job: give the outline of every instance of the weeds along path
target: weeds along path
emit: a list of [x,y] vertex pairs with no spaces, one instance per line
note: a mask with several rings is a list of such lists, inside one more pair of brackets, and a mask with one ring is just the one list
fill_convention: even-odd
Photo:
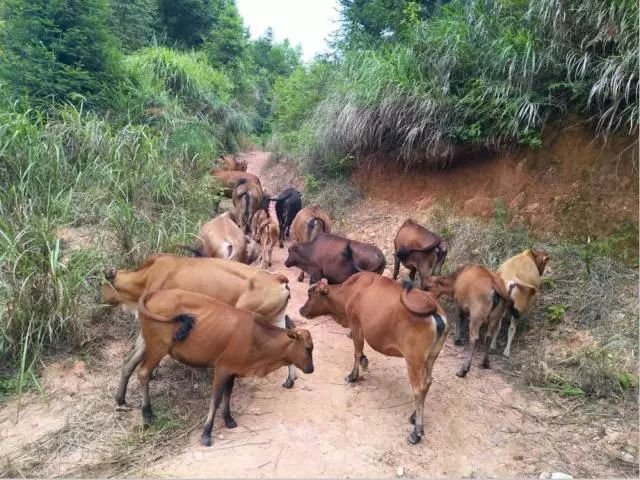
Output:
[[[29,392],[22,397],[22,412],[16,422],[17,400],[0,404],[0,476],[143,476],[257,478],[392,477],[402,468],[404,476],[445,477],[538,477],[541,472],[561,471],[584,477],[620,477],[625,471],[603,460],[603,445],[608,435],[598,423],[601,413],[598,408],[577,420],[570,416],[577,404],[543,402],[528,391],[515,390],[507,381],[499,357],[493,356],[493,370],[482,370],[476,362],[465,380],[454,376],[464,353],[449,339],[434,368],[434,381],[425,404],[425,436],[418,446],[407,444],[413,400],[403,359],[386,357],[364,347],[371,366],[354,386],[344,380],[353,363],[353,346],[344,329],[327,317],[303,320],[297,312],[306,299],[308,284],[295,281],[299,271],[283,267],[286,251],[275,248],[272,271],[288,275],[292,294],[289,312],[297,325],[312,331],[316,372],[300,376],[291,391],[281,387],[285,368],[262,379],[238,379],[231,404],[239,427],[231,431],[224,428],[220,417],[215,420],[213,447],[200,447],[199,439],[210,396],[210,383],[207,374],[168,359],[162,362],[150,389],[157,418],[156,426],[146,431],[141,428],[139,383],[133,377],[128,397],[132,411],[115,411],[114,397],[122,359],[133,343],[137,328],[132,316],[114,312],[99,317],[94,323],[100,346],[84,357],[66,356],[48,365],[42,373],[44,395]],[[420,219],[420,212],[369,199],[356,206],[338,228],[354,238],[375,243],[385,252],[390,273],[393,236],[407,215]],[[250,171],[260,175],[266,190],[272,194],[297,181],[294,173],[281,166],[266,170],[267,153],[257,151],[246,153]]]

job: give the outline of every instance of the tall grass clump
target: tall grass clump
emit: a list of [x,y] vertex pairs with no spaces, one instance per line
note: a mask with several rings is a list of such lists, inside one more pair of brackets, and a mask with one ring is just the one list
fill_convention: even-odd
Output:
[[185,243],[210,214],[218,199],[209,183],[207,173],[213,159],[224,148],[232,148],[248,130],[248,121],[234,110],[226,78],[201,62],[201,57],[150,48],[126,59],[124,67],[129,79],[125,85],[115,85],[110,93],[112,105],[142,104],[142,108],[120,111],[96,112],[68,103],[49,106],[46,110],[25,108],[28,102],[3,103],[0,111],[0,261],[0,377],[19,378],[15,385],[22,386],[49,351],[77,346],[90,337],[89,322],[99,272],[105,263],[132,267],[154,252],[172,250],[177,243]]
[[[323,147],[309,149],[312,163],[325,163],[349,155],[360,157],[378,155],[405,166],[416,164],[442,165],[464,152],[516,146],[540,147],[543,127],[563,120],[568,112],[573,112],[589,119],[597,135],[630,134],[637,131],[639,50],[638,2],[630,0],[559,1],[555,0],[452,0],[397,41],[341,51],[330,86],[317,104],[313,117],[293,131],[312,130],[313,141],[298,142],[298,146],[315,144]],[[288,96],[293,99],[304,95],[298,92]]]

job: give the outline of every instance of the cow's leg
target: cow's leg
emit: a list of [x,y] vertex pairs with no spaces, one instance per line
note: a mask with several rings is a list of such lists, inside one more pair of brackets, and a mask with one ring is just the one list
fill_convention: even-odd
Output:
[[513,314],[509,311],[507,315],[510,319],[510,327],[509,325],[507,344],[503,353],[505,357],[510,357],[510,351],[512,342],[518,327],[519,320],[518,316]]
[[223,397],[223,416],[226,427],[230,429],[236,428],[237,424],[231,415],[230,400],[235,380],[235,375],[231,375],[225,386]]
[[301,270],[301,271],[297,279],[298,282],[302,282],[304,279],[304,274],[305,274],[304,270]]
[[143,396],[141,412],[142,410],[143,421],[144,425],[151,425],[154,421],[154,417],[151,405],[149,391],[149,379],[151,371],[158,365],[167,352],[165,349],[154,351],[147,350],[144,355],[144,358],[138,372],[138,376],[142,391]]
[[457,316],[455,326],[454,345],[463,345],[462,331],[462,327],[466,317],[466,314],[462,307],[457,306]]
[[489,359],[490,346],[493,342],[492,341],[493,338],[497,337],[501,323],[501,318],[504,311],[503,307],[498,307],[496,311],[491,313],[487,330],[485,340],[484,350],[484,354],[483,359],[481,365],[484,368],[489,368],[490,364]]
[[229,374],[216,368],[216,371],[214,374],[212,398],[210,408],[205,423],[201,439],[202,446],[211,446],[212,442],[211,436],[215,415],[220,404],[223,396],[226,389],[226,385],[230,376]]
[[125,360],[122,366],[120,382],[117,393],[115,398],[118,405],[121,406],[126,404],[125,398],[129,380],[133,372],[143,359],[145,354],[145,344],[144,339],[141,333],[139,333],[133,350]]
[[[425,362],[417,359],[412,359],[411,361],[407,360],[407,365],[410,381],[414,395],[414,404],[415,410],[412,416],[414,427],[413,432],[409,435],[408,440],[411,444],[418,444],[424,434],[423,421],[423,412],[424,402],[428,388],[426,383],[427,375]],[[429,382],[431,381],[429,374]]]
[[394,253],[394,262],[393,277],[392,275],[393,280],[396,280],[399,274],[400,263],[400,259]]
[[[286,368],[288,368],[288,375],[282,385],[285,388],[289,389],[293,387],[295,382],[296,376],[296,369],[294,365],[290,365]],[[285,311],[282,311],[278,316],[277,320],[276,325],[281,328],[287,328],[287,323],[286,319],[287,317]]]
[[409,279],[410,277],[411,282],[413,282],[415,280],[416,272],[417,271],[415,267],[412,267],[410,270]]
[[363,370],[368,366],[368,359],[363,355],[364,341],[364,335],[359,325],[355,323],[351,325],[352,338],[354,345],[354,365],[351,373],[346,377],[346,381],[350,383],[356,382],[359,376],[359,369],[362,364]]
[[447,256],[448,251],[447,248],[442,245],[435,249],[437,257],[433,266],[432,275],[440,275],[443,264]]
[[270,245],[269,247],[268,254],[268,264],[267,262],[268,267],[271,267],[272,265],[272,254],[274,245]]
[[462,366],[456,374],[459,377],[465,377],[469,370],[470,370],[472,359],[476,344],[479,338],[479,332],[482,321],[487,316],[482,316],[472,313],[470,314],[469,329],[469,343],[467,347],[466,356]]

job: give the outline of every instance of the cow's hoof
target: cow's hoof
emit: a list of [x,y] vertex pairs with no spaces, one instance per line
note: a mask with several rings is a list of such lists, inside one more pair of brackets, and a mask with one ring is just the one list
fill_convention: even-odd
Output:
[[418,435],[415,431],[411,433],[408,438],[409,443],[414,445],[420,442],[421,441],[421,437],[422,436]]
[[488,360],[486,360],[481,363],[481,368],[485,369],[489,369],[490,368],[490,364]]
[[365,370],[368,368],[369,362],[367,357],[363,355],[360,359],[359,362],[363,370]]
[[235,428],[238,426],[237,423],[232,417],[229,417],[224,419],[226,428],[231,429]]
[[414,425],[415,425],[416,417],[416,412],[414,411],[411,416],[410,415],[409,422]]
[[154,415],[150,406],[146,407],[143,407],[142,411],[143,423],[146,426],[154,425],[153,424],[155,420],[155,415]]
[[461,378],[464,378],[466,376],[467,372],[464,368],[462,368],[456,372],[456,375]]
[[464,344],[464,343],[463,339],[459,338],[455,338],[457,339],[454,339],[454,345],[460,346]]
[[349,374],[346,378],[346,381],[349,383],[355,383],[358,379],[358,375]]
[[283,387],[287,389],[291,389],[294,385],[294,380],[288,377],[282,385]]
[[210,447],[212,444],[212,440],[210,435],[205,435],[203,434],[201,438],[201,442],[202,446],[206,447]]

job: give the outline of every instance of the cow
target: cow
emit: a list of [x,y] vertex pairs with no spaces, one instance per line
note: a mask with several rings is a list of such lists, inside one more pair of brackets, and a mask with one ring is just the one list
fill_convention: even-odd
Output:
[[279,226],[275,219],[268,217],[262,223],[259,227],[259,240],[261,248],[261,268],[271,267],[272,263],[272,255],[273,249],[277,243],[279,236]]
[[298,267],[302,270],[297,281],[303,281],[305,272],[310,275],[310,283],[315,283],[323,277],[327,279],[330,284],[342,283],[352,275],[360,271],[370,271],[380,274],[384,271],[386,264],[385,256],[376,246],[348,239],[333,234],[319,234],[313,241],[296,245],[291,245],[288,250],[288,257],[285,262],[286,267]]
[[263,209],[259,209],[253,216],[251,223],[251,236],[256,242],[260,242],[259,232],[259,228],[263,221],[269,217],[269,212]]
[[209,257],[237,261],[242,263],[251,264],[256,260],[260,249],[256,247],[255,242],[250,236],[246,236],[233,220],[228,212],[226,212],[216,217],[203,225],[193,246],[182,245],[181,247],[190,251],[199,257]]
[[424,280],[433,275],[439,275],[447,254],[447,247],[442,238],[418,224],[411,219],[407,219],[399,229],[394,240],[395,251],[394,256],[393,280],[398,278],[400,263],[410,270],[409,278],[413,283],[417,271],[420,276],[421,287],[424,288]]
[[240,180],[244,180],[261,186],[260,180],[257,176],[247,172],[218,169],[214,169],[211,171],[212,179],[212,185],[217,188],[220,188],[223,195],[231,199],[234,190]]
[[[506,311],[504,319],[510,322],[507,344],[503,352],[504,356],[509,357],[513,338],[516,332],[519,320],[536,304],[540,287],[540,278],[544,272],[549,256],[545,251],[529,249],[507,260],[498,268],[497,273],[503,281],[513,303],[513,307]],[[496,350],[497,334],[492,341],[491,350]]]
[[317,205],[314,205],[300,210],[294,218],[292,226],[295,241],[300,244],[309,242],[315,239],[316,236],[321,233],[331,233],[332,226],[332,222],[328,214]]
[[444,311],[430,294],[417,289],[412,289],[409,281],[402,286],[391,279],[369,272],[362,272],[354,275],[339,285],[331,285],[324,279],[310,287],[307,301],[300,310],[302,317],[311,318],[327,314],[341,325],[351,329],[355,352],[353,369],[346,378],[347,382],[355,382],[359,377],[360,366],[365,371],[368,366],[368,360],[363,351],[365,339],[371,348],[385,355],[405,358],[409,378],[414,395],[414,411],[409,420],[415,426],[408,440],[413,444],[419,443],[424,434],[423,421],[424,402],[432,382],[432,369],[448,335],[449,328]]
[[[129,311],[136,311],[140,296],[147,291],[171,288],[177,288],[207,295],[230,305],[260,314],[273,324],[282,327],[287,325],[286,309],[290,296],[287,277],[280,274],[271,274],[262,270],[236,262],[210,258],[196,258],[165,254],[158,254],[148,258],[136,271],[118,271],[112,267],[104,271],[105,281],[101,287],[98,302],[114,306],[120,306]],[[142,360],[145,349],[143,338],[139,336],[132,352],[124,362],[116,400],[119,405],[124,405],[128,381],[134,369]],[[290,367],[284,388],[292,388],[295,380],[295,369]]]
[[279,240],[279,247],[283,249],[285,238],[289,236],[291,226],[296,215],[300,212],[302,205],[301,195],[299,191],[294,188],[287,188],[277,197],[270,199],[275,202],[275,209],[280,231]]
[[247,164],[246,160],[240,159],[230,154],[225,154],[218,156],[223,165],[226,170],[234,171],[238,171],[247,172]]
[[296,366],[308,374],[314,371],[312,355],[313,345],[311,335],[307,330],[297,329],[288,330],[273,326],[256,313],[231,306],[202,294],[176,289],[165,289],[146,293],[139,300],[138,308],[140,325],[146,348],[138,374],[143,393],[142,412],[144,424],[152,424],[154,420],[149,393],[149,375],[166,354],[187,365],[213,368],[213,391],[211,405],[204,427],[201,441],[204,446],[212,446],[213,421],[220,403],[224,398],[223,415],[226,428],[234,428],[238,426],[231,414],[230,401],[235,378],[246,376],[262,377],[282,366]]
[[256,211],[260,209],[262,204],[264,195],[261,186],[240,178],[233,192],[232,197],[234,208],[234,217],[239,227],[246,233],[250,233],[251,222],[252,218]]
[[492,339],[498,332],[500,320],[506,309],[511,307],[512,303],[502,280],[498,275],[479,265],[468,265],[451,274],[442,276],[433,276],[429,278],[427,288],[437,298],[444,294],[454,299],[458,313],[456,328],[455,343],[459,346],[462,342],[461,334],[462,324],[467,317],[469,321],[469,343],[463,364],[456,374],[459,378],[465,377],[470,369],[472,358],[482,325],[487,325],[484,354],[481,364],[483,368],[489,368],[489,347]]

